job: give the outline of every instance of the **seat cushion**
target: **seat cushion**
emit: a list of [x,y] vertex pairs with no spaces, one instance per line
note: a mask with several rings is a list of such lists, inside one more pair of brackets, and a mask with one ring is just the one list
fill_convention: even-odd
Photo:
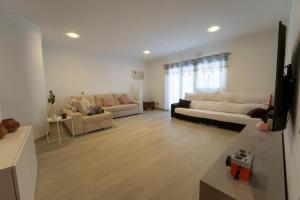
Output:
[[83,122],[86,124],[93,123],[108,119],[112,119],[113,115],[112,117],[112,113],[105,111],[104,113],[100,114],[98,114],[90,116],[83,116]]
[[203,118],[221,121],[225,122],[229,122],[243,124],[247,125],[245,124],[256,122],[260,122],[261,120],[257,118],[251,118],[250,116],[243,114],[229,113],[214,111],[205,110],[195,109],[180,108],[176,108],[175,110],[175,114],[176,113],[189,116]]
[[120,104],[122,105],[117,105],[106,107],[101,107],[105,110],[111,112],[113,112],[125,110],[137,109],[138,107],[138,105],[136,104]]

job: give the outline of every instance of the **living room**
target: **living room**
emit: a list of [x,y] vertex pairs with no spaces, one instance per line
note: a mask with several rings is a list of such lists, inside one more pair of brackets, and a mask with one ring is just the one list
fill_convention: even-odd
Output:
[[[0,83],[0,138],[1,159],[0,166],[0,199],[44,200],[61,199],[229,199],[300,199],[298,185],[300,180],[299,165],[299,96],[298,73],[300,30],[300,0],[211,1],[205,0],[193,1],[98,1],[2,0],[0,4],[0,62],[1,66]],[[237,151],[245,158],[242,162],[236,158]]]

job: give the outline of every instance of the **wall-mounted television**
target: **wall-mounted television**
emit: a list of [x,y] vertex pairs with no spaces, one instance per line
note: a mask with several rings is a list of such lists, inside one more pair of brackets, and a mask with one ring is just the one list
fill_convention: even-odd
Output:
[[[293,62],[285,67],[285,55],[286,33],[286,26],[280,22],[279,23],[278,43],[277,58],[276,81],[275,89],[274,110],[273,123],[272,127],[272,131],[277,131],[284,130],[286,127],[288,112],[290,110],[294,96],[294,88],[296,80],[294,76],[296,74],[292,71],[295,71],[295,68],[298,68],[298,62]],[[296,50],[293,56],[293,60],[297,59],[298,54]]]

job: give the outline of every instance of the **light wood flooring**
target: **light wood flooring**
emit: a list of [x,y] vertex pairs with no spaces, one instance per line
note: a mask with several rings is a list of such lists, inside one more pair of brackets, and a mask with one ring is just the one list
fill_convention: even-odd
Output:
[[231,141],[237,137],[239,133],[226,130],[188,122],[171,118],[169,112],[157,111],[148,111],[139,115],[115,119],[113,128],[97,132],[67,140],[60,146],[56,143],[47,144],[45,138],[36,142],[38,157],[38,175],[36,199],[41,200],[199,200],[199,182],[201,177],[221,154]]

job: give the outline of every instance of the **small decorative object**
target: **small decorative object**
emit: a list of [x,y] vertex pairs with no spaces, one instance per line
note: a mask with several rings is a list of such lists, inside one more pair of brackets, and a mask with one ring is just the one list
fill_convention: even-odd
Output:
[[8,131],[0,122],[0,139],[2,139],[8,132]]
[[8,119],[6,119],[2,120],[2,125],[7,129],[8,133],[14,132],[15,131],[20,127],[20,123],[14,119],[12,118]]
[[67,118],[67,114],[63,113],[61,115],[62,119],[66,119]]
[[48,99],[48,103],[51,104],[51,108],[50,112],[52,119],[52,120],[56,120],[57,118],[56,110],[55,105],[54,106],[56,100],[56,96],[54,94],[52,90],[50,90],[49,93]]
[[252,153],[246,150],[240,149],[239,149],[227,157],[226,161],[226,165],[230,167],[231,167],[230,174],[231,172],[231,175],[235,180],[240,181],[244,183],[249,183],[249,182],[252,172],[254,157]]
[[258,122],[256,125],[256,126],[260,131],[267,132],[269,131],[269,128],[268,123],[262,122]]

